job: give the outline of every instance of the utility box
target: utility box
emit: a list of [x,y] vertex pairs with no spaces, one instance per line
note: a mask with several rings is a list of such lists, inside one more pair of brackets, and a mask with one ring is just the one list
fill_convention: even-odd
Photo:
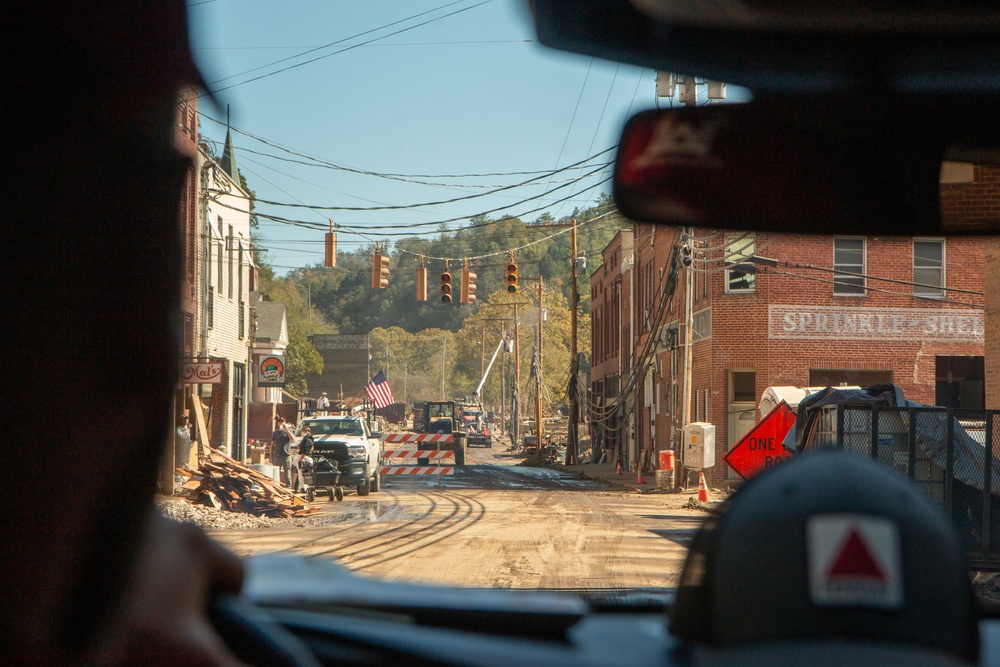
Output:
[[684,455],[683,466],[689,470],[704,470],[715,465],[715,427],[712,423],[694,422],[685,426],[683,430]]

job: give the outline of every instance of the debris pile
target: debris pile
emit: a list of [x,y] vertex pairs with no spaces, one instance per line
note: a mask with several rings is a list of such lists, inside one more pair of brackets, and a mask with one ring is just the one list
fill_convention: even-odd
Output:
[[267,475],[247,467],[216,449],[210,449],[209,455],[200,459],[199,469],[195,471],[178,468],[175,472],[187,478],[175,494],[194,503],[200,503],[214,508],[273,518],[282,518],[308,516],[319,512],[319,508],[309,506],[305,500]]
[[213,508],[202,504],[195,504],[186,499],[176,496],[171,498],[161,497],[156,498],[156,505],[161,514],[177,521],[195,524],[208,531],[233,530],[251,530],[293,525],[297,522],[314,520],[319,517],[276,519]]
[[684,505],[680,506],[684,509],[708,510],[707,506],[698,500],[697,496],[690,496]]

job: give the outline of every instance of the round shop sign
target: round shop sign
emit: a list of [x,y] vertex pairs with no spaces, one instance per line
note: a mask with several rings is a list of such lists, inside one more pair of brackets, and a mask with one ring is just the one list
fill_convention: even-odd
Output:
[[284,371],[283,362],[280,358],[274,356],[270,356],[263,359],[260,364],[260,375],[262,380],[273,382],[279,382],[283,380]]

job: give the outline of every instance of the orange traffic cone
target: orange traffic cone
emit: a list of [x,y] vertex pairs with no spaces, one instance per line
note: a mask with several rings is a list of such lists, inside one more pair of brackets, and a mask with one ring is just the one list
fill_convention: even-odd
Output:
[[642,472],[641,465],[637,465],[637,479],[636,483],[639,484],[644,484],[645,482],[643,478]]
[[699,472],[699,480],[698,501],[704,503],[712,502],[703,472]]
[[620,459],[617,463],[616,470],[616,475],[622,475],[622,467]]

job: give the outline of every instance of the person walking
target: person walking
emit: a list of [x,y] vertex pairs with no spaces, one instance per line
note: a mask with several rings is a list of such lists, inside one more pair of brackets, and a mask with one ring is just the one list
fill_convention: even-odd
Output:
[[278,466],[281,471],[282,482],[286,483],[290,480],[288,467],[289,451],[289,446],[292,440],[292,435],[283,417],[279,416],[276,419],[276,427],[272,434],[270,459],[272,464]]
[[175,435],[175,467],[180,468],[190,468],[191,442],[191,433],[189,423],[189,418],[186,414],[182,414],[178,417]]
[[291,469],[293,478],[291,486],[297,492],[304,491],[303,470],[312,464],[311,456],[314,446],[314,441],[309,427],[302,428],[302,437],[299,443],[297,452],[292,459]]

